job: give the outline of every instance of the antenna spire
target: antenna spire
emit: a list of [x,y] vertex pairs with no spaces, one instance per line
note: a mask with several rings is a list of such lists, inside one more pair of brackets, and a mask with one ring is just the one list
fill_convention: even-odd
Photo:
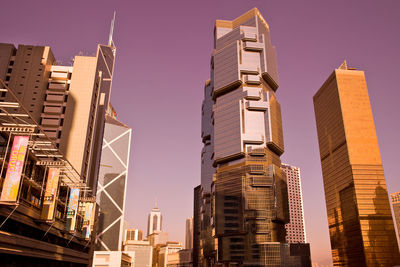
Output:
[[114,11],[113,18],[111,22],[110,32],[109,35],[109,39],[108,44],[109,46],[113,45],[113,36],[114,26],[116,14],[116,11]]

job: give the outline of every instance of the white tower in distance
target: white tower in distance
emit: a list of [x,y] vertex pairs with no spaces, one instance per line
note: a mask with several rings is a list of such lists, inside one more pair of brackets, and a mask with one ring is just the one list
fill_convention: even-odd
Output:
[[161,232],[162,228],[162,216],[160,211],[157,206],[157,200],[155,203],[155,206],[151,211],[148,217],[148,223],[147,236],[148,236],[155,232]]

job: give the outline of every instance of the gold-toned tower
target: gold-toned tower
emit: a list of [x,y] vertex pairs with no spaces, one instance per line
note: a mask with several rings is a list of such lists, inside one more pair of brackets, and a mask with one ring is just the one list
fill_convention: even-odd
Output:
[[400,258],[389,202],[383,170],[367,88],[365,79],[364,72],[349,68],[345,62],[332,73],[313,98],[316,120],[328,218],[329,228],[334,266],[393,266],[400,263]]

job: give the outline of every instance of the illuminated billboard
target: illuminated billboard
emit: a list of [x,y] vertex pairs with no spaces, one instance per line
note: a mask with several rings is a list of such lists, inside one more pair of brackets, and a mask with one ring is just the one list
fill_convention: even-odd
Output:
[[85,206],[84,211],[85,209],[84,218],[83,229],[83,233],[86,239],[89,239],[92,229],[93,225],[95,208],[95,204],[92,202],[87,202],[85,203],[84,204]]
[[48,176],[46,186],[44,197],[43,208],[42,210],[41,219],[48,221],[53,221],[54,218],[55,202],[57,196],[59,177],[60,169],[58,168],[49,168],[48,172]]
[[6,175],[3,186],[1,194],[0,201],[4,203],[16,203],[17,201],[19,191],[21,176],[28,144],[29,136],[15,136],[13,142],[9,159],[8,164]]
[[76,188],[72,188],[70,191],[70,194],[68,206],[67,218],[66,229],[69,231],[75,231],[76,218],[77,214],[78,205],[80,189]]

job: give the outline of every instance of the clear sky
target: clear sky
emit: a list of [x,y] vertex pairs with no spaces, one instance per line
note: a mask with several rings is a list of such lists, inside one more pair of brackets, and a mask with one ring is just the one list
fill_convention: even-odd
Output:
[[202,145],[200,135],[201,106],[204,82],[209,78],[209,66],[213,43],[213,28],[216,19],[230,20],[257,6],[270,26],[272,42],[276,46],[280,84],[277,95],[282,107],[285,147],[284,162],[300,167],[302,176],[307,238],[311,245],[313,259],[321,263],[330,261],[330,247],[312,97],[332,71],[346,59],[350,67],[354,67],[365,71],[389,193],[400,190],[400,174],[398,168],[400,145],[399,139],[400,125],[399,85],[400,39],[400,0],[370,1],[339,0],[291,1],[261,0],[234,0],[84,1],[14,1],[2,1],[0,21],[0,42],[19,44],[50,45],[60,64],[70,64],[72,57],[80,52],[91,56],[96,50],[97,43],[106,43],[113,11],[117,11],[114,35],[114,40],[117,47],[116,64],[111,99],[120,120],[133,128],[133,141],[128,183],[126,217],[132,227],[137,227],[146,231],[148,214],[156,199],[163,214],[163,227],[169,234],[171,240],[184,241],[184,231],[185,219],[193,214],[193,188],[200,183],[200,154]]

